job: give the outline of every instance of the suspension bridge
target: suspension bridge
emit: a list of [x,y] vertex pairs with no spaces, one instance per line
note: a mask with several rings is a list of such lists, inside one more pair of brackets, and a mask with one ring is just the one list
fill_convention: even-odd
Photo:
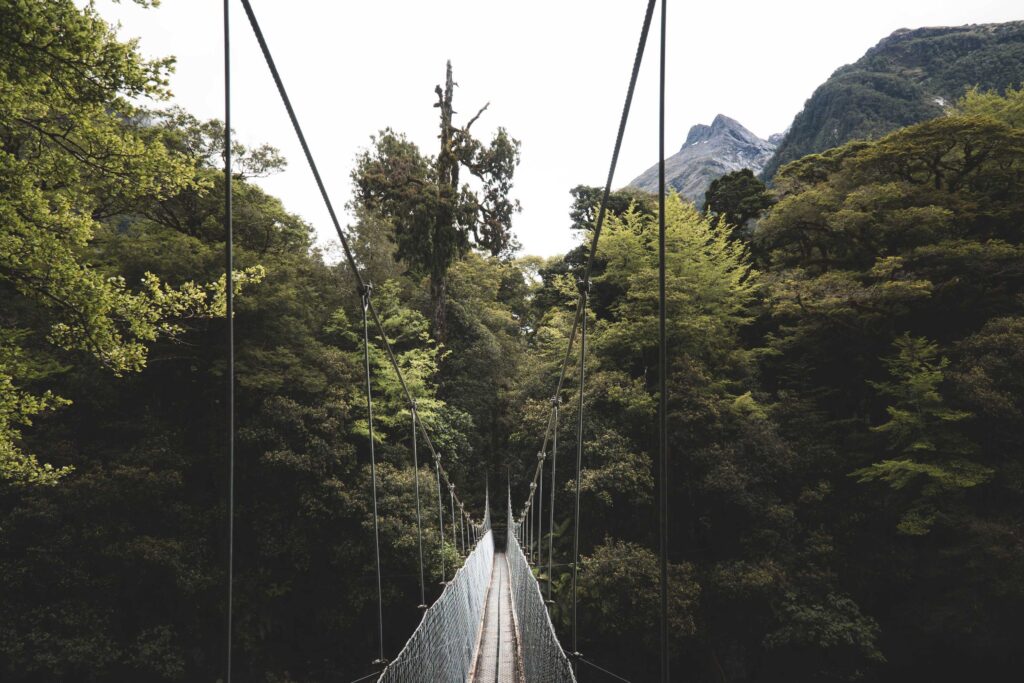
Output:
[[[417,407],[373,303],[373,287],[361,274],[250,1],[240,0],[292,124],[355,279],[362,306],[364,360],[376,574],[378,652],[371,673],[351,682],[376,680],[382,683],[576,683],[581,665],[593,668],[608,680],[626,680],[579,653],[578,601],[580,513],[580,486],[584,445],[584,399],[588,301],[591,275],[634,92],[657,0],[648,0],[607,178],[597,216],[585,269],[579,274],[576,312],[525,502],[515,507],[509,482],[503,530],[492,528],[489,491],[480,520],[467,511],[417,411]],[[371,325],[378,332],[391,367],[397,377],[410,412],[418,539],[421,622],[393,660],[385,657],[377,482],[370,348]],[[567,648],[559,639],[550,615],[554,552],[556,462],[558,454],[559,408],[566,380],[574,363],[578,371],[573,548],[571,560],[571,630]],[[661,0],[661,28],[659,101],[659,409],[658,507],[659,511],[661,682],[669,681],[667,620],[667,487],[665,305],[665,90],[666,0]],[[234,313],[233,270],[230,0],[224,0],[226,306],[228,325],[228,546],[226,682],[232,682],[234,547]],[[448,578],[441,552],[444,590],[431,606],[426,605],[423,530],[429,512],[424,512],[418,444],[421,438],[429,451],[435,475],[438,531],[441,544],[451,543],[466,559]],[[547,516],[545,512],[544,477],[550,476]],[[445,526],[443,491],[448,490],[448,530]],[[544,592],[533,570],[546,576]],[[573,350],[578,337],[578,360],[573,363]]]

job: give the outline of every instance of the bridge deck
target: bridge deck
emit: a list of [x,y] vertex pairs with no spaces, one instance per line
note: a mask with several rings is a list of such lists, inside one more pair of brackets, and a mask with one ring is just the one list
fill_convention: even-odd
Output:
[[505,554],[501,552],[495,552],[493,568],[487,594],[479,647],[472,680],[475,683],[517,683],[521,681],[517,654],[518,642],[515,636],[508,565]]

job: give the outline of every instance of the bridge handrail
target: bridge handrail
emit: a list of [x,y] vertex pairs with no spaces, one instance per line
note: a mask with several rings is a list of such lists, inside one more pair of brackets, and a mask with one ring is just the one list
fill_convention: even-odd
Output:
[[526,682],[541,681],[547,683],[576,683],[573,669],[557,637],[538,583],[519,544],[518,536],[522,530],[515,522],[509,500],[508,513],[508,536],[506,552],[509,567],[514,616],[516,620],[516,631],[520,640],[521,665]]
[[439,597],[425,612],[419,625],[394,661],[389,663],[378,679],[378,683],[421,683],[427,681],[465,681],[470,672],[493,564],[494,546],[488,513],[482,526],[483,536]]

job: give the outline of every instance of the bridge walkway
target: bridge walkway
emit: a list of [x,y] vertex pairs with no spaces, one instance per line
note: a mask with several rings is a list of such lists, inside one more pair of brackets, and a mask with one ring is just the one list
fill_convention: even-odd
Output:
[[522,679],[519,664],[518,639],[516,639],[508,561],[504,552],[495,552],[490,582],[488,588],[478,651],[471,680],[475,683],[520,683]]

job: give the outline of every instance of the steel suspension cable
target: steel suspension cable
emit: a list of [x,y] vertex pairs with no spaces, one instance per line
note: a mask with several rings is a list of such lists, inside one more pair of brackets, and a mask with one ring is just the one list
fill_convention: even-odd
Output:
[[368,428],[371,463],[371,472],[375,551],[376,561],[376,572],[378,599],[378,620],[379,656],[375,664],[384,664],[383,639],[382,589],[378,510],[377,499],[377,486],[375,452],[373,425],[372,390],[369,345],[369,325],[367,313],[370,303],[372,288],[368,285],[364,285],[362,293],[363,324],[364,332],[364,351]]
[[235,378],[233,240],[233,216],[231,104],[230,19],[230,0],[223,0],[224,79],[225,101],[224,157],[224,199],[226,320],[227,334],[227,434],[228,470],[227,523],[228,527],[227,552],[226,657],[226,683],[231,683],[233,668],[233,599],[235,488]]
[[[653,15],[655,0],[649,0],[647,6],[627,92],[621,115],[612,157],[603,192],[583,278],[584,285],[589,287],[591,274],[596,256],[599,239],[603,228],[615,172],[631,107],[632,102]],[[577,314],[570,337],[569,344],[562,365],[556,392],[557,396],[567,373],[576,329],[580,321],[580,310],[578,305]],[[546,434],[542,450],[546,450],[548,435]]]
[[[599,241],[605,219],[615,173],[640,69],[654,12],[655,0],[648,0],[640,37],[637,47],[630,79],[621,115],[614,148],[590,246],[588,259],[582,278],[584,285],[588,288]],[[570,333],[565,354],[562,361],[554,394],[556,397],[560,395],[572,356],[572,350],[581,318],[581,305],[579,301]],[[552,418],[550,414],[545,430],[541,450],[546,452],[552,428]]]
[[415,400],[411,407],[412,433],[412,448],[414,467],[414,473],[416,508],[416,516],[418,536],[419,569],[421,594],[420,609],[426,609],[424,565],[423,546],[423,532],[421,514],[420,485],[420,472],[418,462],[417,439],[417,416]]
[[667,361],[666,300],[666,215],[665,115],[666,50],[667,0],[661,0],[661,21],[659,87],[659,227],[658,243],[659,261],[659,386],[659,452],[658,481],[660,600],[659,638],[660,642],[660,670],[662,683],[669,683],[668,588],[668,492],[667,381],[668,365]]
[[585,368],[587,323],[586,314],[588,293],[581,282],[582,315],[579,360],[579,389],[578,410],[575,497],[574,542],[572,584],[572,645],[574,653],[578,653],[577,591],[579,556],[580,502],[580,494],[584,429]]
[[[311,171],[342,247],[347,262],[357,282],[359,292],[366,285],[332,203],[298,119],[295,111],[259,23],[249,0],[241,0],[243,7],[289,117]],[[382,343],[390,363],[398,378],[407,403],[412,404],[413,398],[375,307],[370,301],[369,312],[381,337]],[[420,432],[446,482],[450,483],[450,479],[439,462],[439,457],[422,420],[417,420]]]
[[242,4],[272,75],[274,81],[297,136],[331,219],[342,245],[345,256],[360,287],[365,285],[352,252],[340,224],[328,193],[303,132],[289,97],[249,0],[241,0]]
[[595,232],[584,276],[584,284],[589,286],[589,279],[596,256],[598,242],[603,225],[608,202],[611,191],[612,182],[619,155],[633,96],[652,19],[655,0],[649,0],[645,15],[640,41],[638,45],[626,99],[624,105],[609,171],[595,228]]
[[576,658],[603,673],[619,681],[623,681],[625,683],[631,683],[630,681],[598,665],[582,656]]
[[[618,160],[653,15],[655,0],[648,0],[643,23],[614,147],[608,174],[598,211],[586,266],[580,281],[580,295],[552,401],[558,400],[567,374],[577,330],[581,330],[579,409],[574,533],[572,571],[572,644],[574,655],[578,656],[578,609],[577,598],[579,559],[580,489],[582,463],[583,431],[583,407],[585,372],[586,309],[591,275],[604,222]],[[557,412],[553,410],[549,415],[544,435],[541,451],[546,452],[548,443],[557,425]],[[553,477],[552,490],[552,519],[551,530],[553,535],[553,511],[555,486]],[[533,492],[519,524],[526,520]],[[539,463],[531,481],[536,481],[541,468]],[[549,566],[552,552],[549,545]],[[578,668],[574,662],[573,671]]]

